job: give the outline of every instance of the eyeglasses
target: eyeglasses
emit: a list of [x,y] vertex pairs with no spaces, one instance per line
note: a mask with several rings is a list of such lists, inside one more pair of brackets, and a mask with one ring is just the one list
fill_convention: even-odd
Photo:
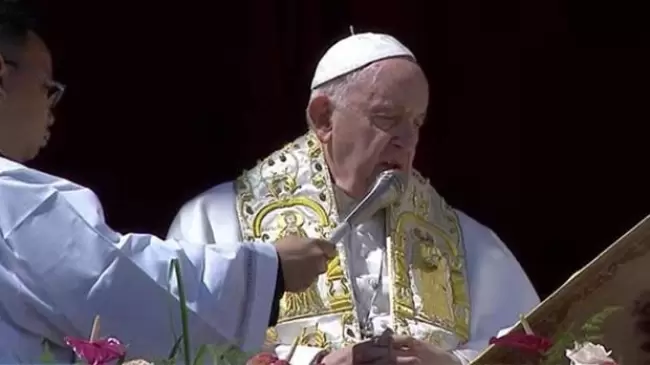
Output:
[[66,86],[58,81],[50,80],[43,83],[47,90],[48,98],[50,102],[51,107],[55,107],[56,105],[61,99],[65,91]]
[[[66,86],[59,82],[52,80],[47,79],[43,81],[43,86],[46,91],[48,100],[50,101],[50,106],[54,108],[61,99],[64,93]],[[19,69],[21,68],[20,64],[14,61],[8,60],[4,60],[5,64],[13,67]]]

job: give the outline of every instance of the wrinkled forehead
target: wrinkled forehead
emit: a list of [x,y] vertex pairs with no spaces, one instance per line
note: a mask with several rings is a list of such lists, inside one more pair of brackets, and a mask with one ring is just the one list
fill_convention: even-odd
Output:
[[417,63],[407,58],[394,58],[375,62],[367,67],[352,90],[356,97],[367,102],[369,106],[380,105],[398,107],[421,113],[426,111],[429,98],[429,89],[428,82],[424,73]]

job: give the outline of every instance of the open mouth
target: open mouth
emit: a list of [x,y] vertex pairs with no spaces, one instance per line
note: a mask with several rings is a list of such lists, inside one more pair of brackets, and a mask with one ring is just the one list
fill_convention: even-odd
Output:
[[402,164],[395,162],[385,162],[381,164],[382,170],[393,170],[391,169],[399,170],[403,170],[403,168]]

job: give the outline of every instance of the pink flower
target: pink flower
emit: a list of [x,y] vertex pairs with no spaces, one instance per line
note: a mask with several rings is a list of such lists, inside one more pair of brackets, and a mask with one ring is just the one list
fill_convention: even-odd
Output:
[[65,340],[66,344],[73,349],[76,355],[90,365],[103,365],[126,356],[126,350],[119,340],[112,338],[101,339],[94,341],[66,337]]
[[552,345],[551,341],[545,338],[540,336],[517,333],[510,333],[498,338],[492,337],[489,342],[491,344],[504,346],[517,348],[534,352],[543,353],[547,351]]

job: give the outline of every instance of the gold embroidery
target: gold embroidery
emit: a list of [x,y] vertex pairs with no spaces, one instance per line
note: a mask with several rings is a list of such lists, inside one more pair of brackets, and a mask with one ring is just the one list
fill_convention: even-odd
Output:
[[278,343],[278,334],[276,329],[272,327],[268,328],[266,332],[265,345],[274,345]]
[[[408,193],[402,200],[399,210],[395,209],[386,217],[390,222],[387,233],[390,237],[389,244],[389,266],[393,268],[394,282],[391,305],[396,320],[409,319],[439,327],[454,333],[463,341],[467,341],[469,337],[469,303],[465,279],[463,250],[456,216],[449,206],[433,191],[426,195],[426,189],[433,189],[421,184],[428,183],[417,174],[412,181],[413,185],[409,188]],[[415,308],[413,286],[417,289],[422,303],[419,309]]]
[[328,279],[327,286],[328,293],[330,300],[330,307],[333,313],[340,312],[349,311],[353,309],[352,303],[350,298],[351,294],[350,288],[345,277],[345,273],[342,268],[341,258],[337,256],[328,263],[327,275]]
[[272,212],[284,208],[289,208],[299,206],[303,206],[309,208],[317,214],[319,222],[322,226],[329,226],[329,220],[328,215],[324,208],[316,202],[306,197],[293,197],[291,198],[285,198],[271,203],[262,208],[255,216],[253,223],[253,233],[255,237],[261,237],[262,229],[262,222],[264,218]]
[[422,340],[435,345],[439,348],[445,349],[446,345],[446,336],[444,332],[438,331],[429,331],[423,336]]
[[417,228],[412,231],[417,239],[414,249],[413,256],[414,278],[418,287],[423,288],[431,288],[431,290],[423,290],[421,295],[422,299],[422,316],[430,321],[435,318],[428,318],[429,314],[436,313],[441,320],[451,323],[454,319],[453,310],[453,290],[451,286],[451,278],[449,265],[447,259],[436,244],[432,235],[427,232],[423,232]]
[[[329,183],[329,175],[319,143],[313,135],[308,134],[278,150],[251,170],[243,173],[237,180],[237,211],[243,238],[251,240],[274,241],[288,234],[325,238],[338,220],[332,187]],[[329,262],[325,280],[326,296],[321,296],[316,283],[305,292],[286,294],[281,301],[279,324],[309,316],[321,315],[351,311],[353,307],[352,296],[343,267],[345,257],[342,251],[337,258]]]
[[428,197],[423,194],[425,193],[413,191],[411,198],[413,206],[413,213],[421,217],[428,217],[430,213],[430,201],[428,201]]
[[312,332],[305,333],[299,341],[299,345],[316,347],[328,350],[331,348],[331,343],[327,339],[326,334],[318,328],[318,324],[316,324]]
[[[468,340],[469,303],[466,288],[461,237],[455,213],[423,178],[414,171],[407,192],[401,201],[386,210],[386,242],[388,249],[388,263],[391,280],[390,306],[395,333],[408,334],[412,325],[434,326],[453,332],[462,340]],[[243,173],[237,180],[237,209],[242,237],[247,240],[273,241],[288,234],[325,238],[339,219],[331,180],[319,142],[313,134],[309,133],[272,154],[251,170]],[[281,312],[277,327],[298,325],[303,318],[316,318],[326,315],[339,315],[342,333],[336,347],[359,341],[359,325],[355,314],[347,270],[345,251],[341,251],[337,257],[329,262],[322,288],[315,285],[303,293],[286,295],[281,302]],[[326,331],[318,329],[305,337],[302,342],[322,347],[328,340]],[[414,296],[422,297],[422,304],[415,305]]]

